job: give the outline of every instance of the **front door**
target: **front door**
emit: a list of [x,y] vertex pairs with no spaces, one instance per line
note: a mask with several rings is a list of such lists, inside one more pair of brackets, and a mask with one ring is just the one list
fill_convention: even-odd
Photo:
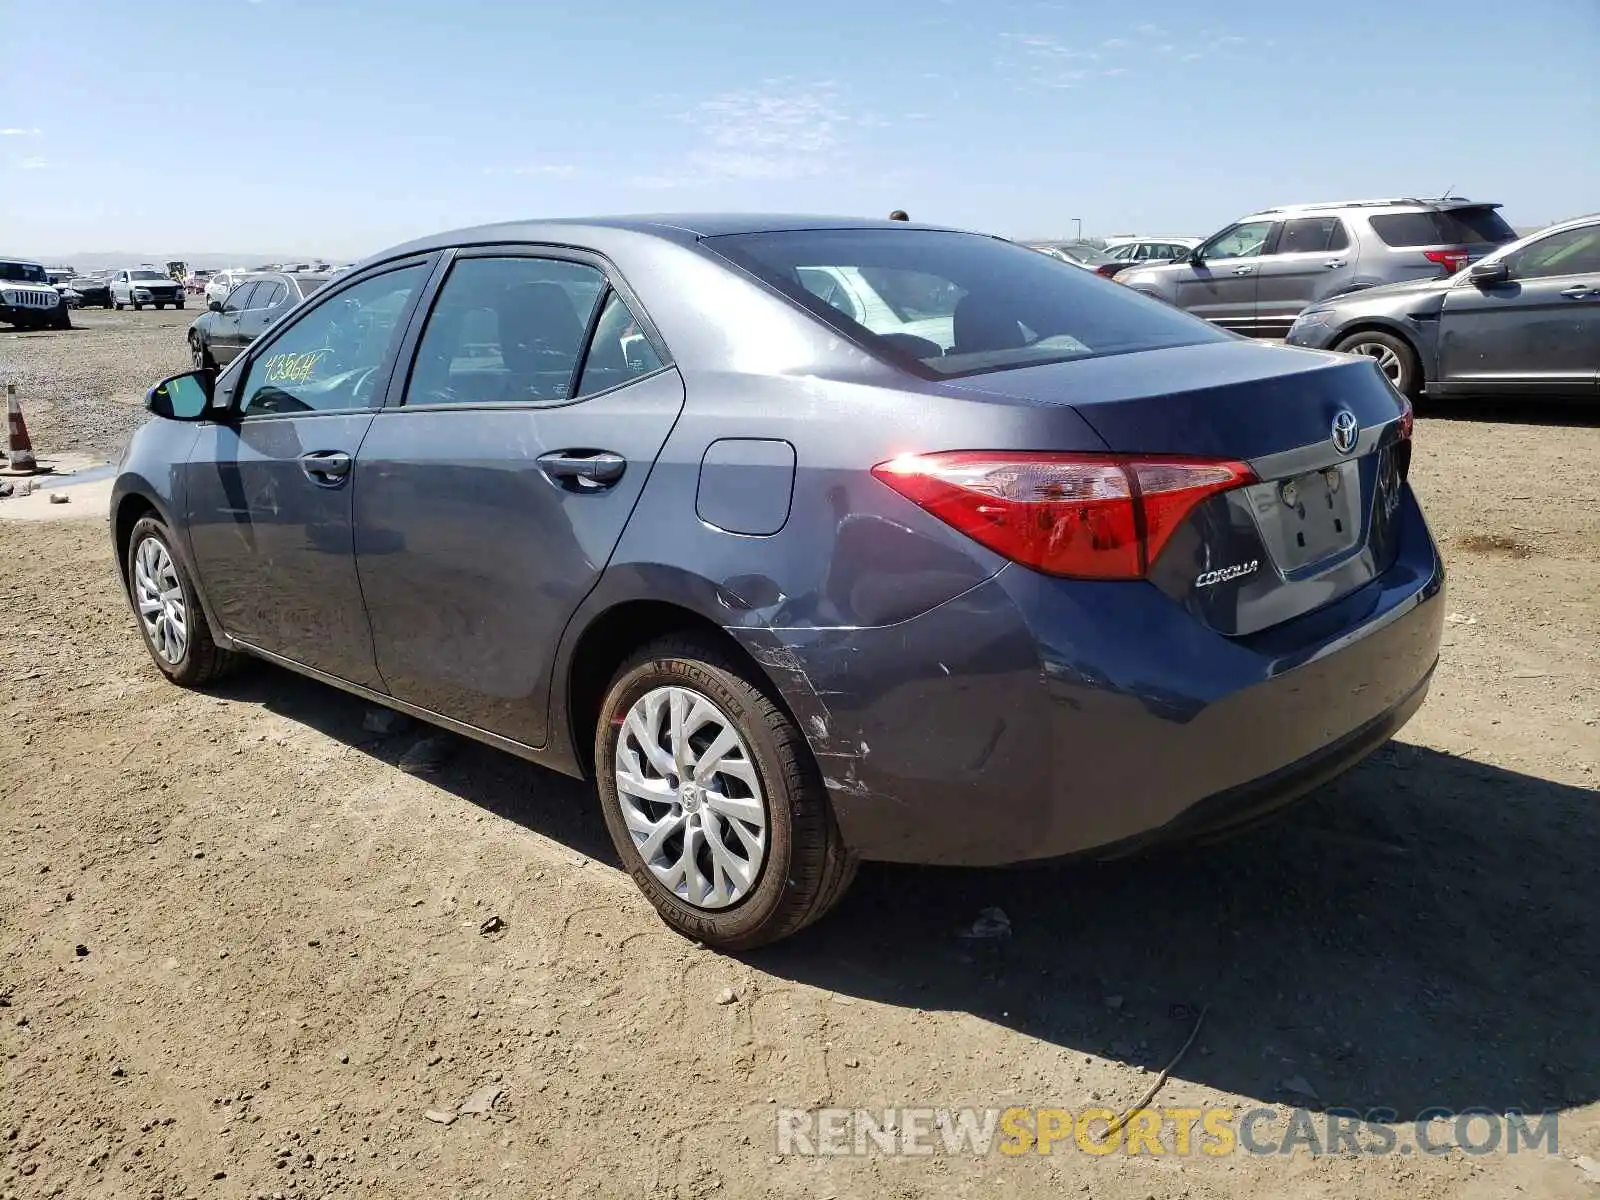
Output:
[[215,314],[211,325],[210,342],[213,356],[219,364],[226,364],[238,355],[242,347],[239,331],[240,323],[254,295],[263,285],[253,280],[233,288],[224,301],[221,311]]
[[1256,321],[1258,332],[1283,335],[1303,308],[1334,293],[1354,275],[1356,252],[1339,217],[1331,215],[1284,220],[1270,252],[1260,262],[1256,300]]
[[422,333],[402,401],[379,412],[357,458],[355,480],[357,566],[371,621],[378,669],[393,696],[530,746],[544,745],[553,658],[566,622],[600,578],[684,400],[683,385],[598,264],[579,255],[542,257],[486,250],[457,258]]
[[357,684],[381,689],[355,566],[352,526],[352,467],[386,383],[396,336],[427,275],[428,263],[415,263],[369,277],[322,300],[261,346],[245,365],[231,391],[232,410],[226,419],[203,425],[186,471],[185,491],[191,547],[204,590],[225,633],[250,645]]
[[1227,328],[1242,331],[1248,329],[1254,321],[1258,275],[1272,227],[1271,221],[1255,221],[1236,225],[1214,236],[1200,248],[1198,266],[1188,261],[1162,269],[1177,272],[1176,301],[1177,307]]
[[1505,282],[1480,286],[1464,276],[1449,289],[1440,319],[1440,378],[1449,390],[1590,395],[1600,379],[1600,222],[1554,233],[1503,258],[1510,275]]

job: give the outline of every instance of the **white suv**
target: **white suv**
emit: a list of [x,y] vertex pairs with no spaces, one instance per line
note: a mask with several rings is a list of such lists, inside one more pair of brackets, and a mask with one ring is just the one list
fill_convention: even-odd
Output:
[[113,273],[110,288],[113,305],[118,311],[130,305],[137,311],[149,304],[160,310],[170,304],[179,310],[184,308],[184,288],[169,275],[155,267],[146,266],[119,270]]

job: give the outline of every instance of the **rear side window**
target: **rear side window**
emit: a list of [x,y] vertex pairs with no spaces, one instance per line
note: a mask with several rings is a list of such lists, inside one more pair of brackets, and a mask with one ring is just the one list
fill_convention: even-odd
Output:
[[664,364],[619,295],[612,291],[607,297],[586,355],[577,394],[586,395],[616,387],[661,368]]
[[453,266],[425,327],[406,397],[407,405],[526,403],[569,399],[594,308],[606,284],[600,271],[589,265],[561,260],[523,257],[461,259]]
[[[948,377],[1143,350],[1226,340],[1230,336],[1186,314],[1024,246],[979,235],[916,230],[843,229],[791,231],[710,237],[702,243],[782,293],[822,321],[879,354],[927,377]],[[806,282],[818,272],[849,280],[860,317],[852,317],[815,294]]]
[[288,292],[286,285],[280,282],[266,282],[259,285],[259,289],[252,299],[252,307],[258,309],[270,308],[277,305],[287,298]]
[[1348,239],[1341,221],[1336,215],[1323,217],[1294,219],[1285,222],[1275,252],[1279,254],[1302,253],[1323,253],[1348,247]]
[[1479,207],[1427,212],[1377,215],[1370,218],[1372,228],[1387,246],[1398,248],[1450,245],[1500,245],[1515,240],[1515,232],[1493,208]]

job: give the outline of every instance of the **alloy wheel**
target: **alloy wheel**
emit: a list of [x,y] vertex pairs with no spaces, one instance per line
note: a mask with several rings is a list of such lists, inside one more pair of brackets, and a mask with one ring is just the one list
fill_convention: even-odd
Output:
[[153,649],[164,661],[175,666],[182,661],[188,645],[188,616],[182,588],[173,559],[166,545],[157,537],[147,537],[138,547],[135,556],[135,600],[145,635]]
[[628,709],[617,740],[614,765],[620,809],[638,854],[657,880],[682,901],[703,909],[723,909],[740,902],[756,885],[767,854],[769,822],[765,797],[750,751],[731,718],[706,696],[682,686],[661,686],[648,691]]
[[1347,352],[1366,356],[1375,360],[1382,373],[1398,388],[1404,385],[1404,366],[1399,356],[1391,347],[1379,342],[1360,342],[1347,347]]

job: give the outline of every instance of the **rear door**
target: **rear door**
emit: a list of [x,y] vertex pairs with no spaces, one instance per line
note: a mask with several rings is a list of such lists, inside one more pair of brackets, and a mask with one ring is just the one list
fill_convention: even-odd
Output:
[[1177,272],[1176,303],[1179,308],[1229,329],[1246,332],[1254,325],[1259,270],[1265,258],[1274,223],[1268,219],[1237,224],[1209,239],[1200,249],[1200,265],[1185,263],[1162,269]]
[[574,250],[475,249],[457,256],[414,340],[409,379],[398,377],[357,458],[355,473],[356,562],[372,626],[377,666],[393,696],[535,748],[545,743],[551,668],[560,636],[573,610],[597,583],[683,403],[683,385],[624,283],[602,261]]
[[1440,343],[1440,381],[1452,390],[1591,395],[1600,379],[1600,227],[1598,223],[1550,234],[1505,257],[1511,278],[1502,283],[1481,287],[1465,277],[1448,291],[1441,316]]
[[1283,222],[1267,256],[1261,261],[1256,303],[1258,324],[1263,332],[1280,335],[1286,332],[1296,316],[1307,306],[1336,292],[1354,274],[1355,250],[1342,221],[1335,214],[1289,219]]

